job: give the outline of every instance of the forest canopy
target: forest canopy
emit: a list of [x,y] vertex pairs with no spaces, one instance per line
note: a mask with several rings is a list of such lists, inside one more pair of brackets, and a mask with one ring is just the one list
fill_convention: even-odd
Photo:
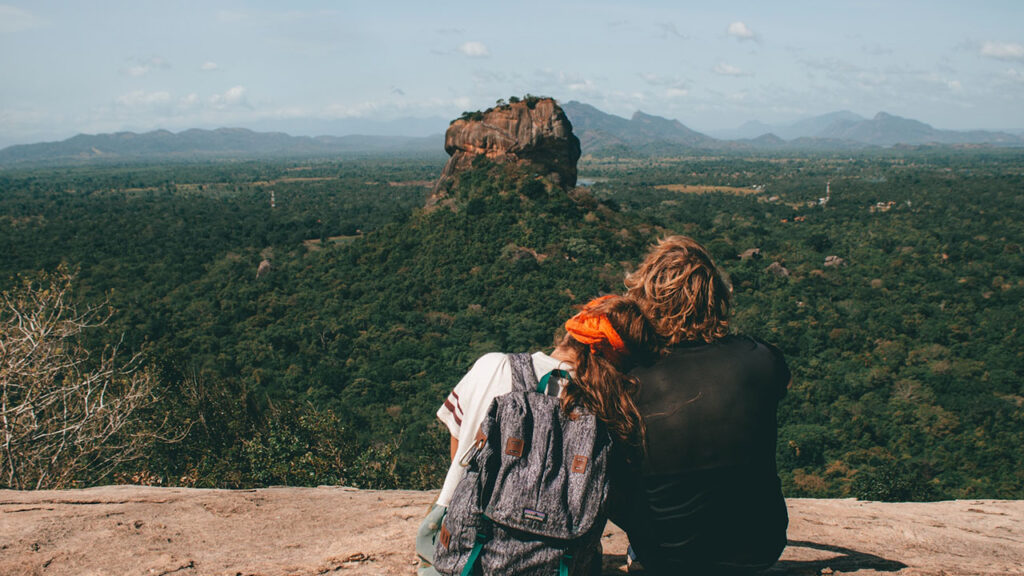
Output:
[[10,292],[30,277],[65,266],[74,272],[70,291],[81,306],[108,304],[115,314],[82,342],[96,351],[120,341],[125,350],[140,351],[157,400],[137,415],[142,429],[177,423],[178,442],[152,441],[141,456],[100,477],[80,472],[77,484],[114,481],[226,487],[334,483],[378,487],[436,488],[442,479],[447,438],[432,416],[447,392],[480,353],[550,348],[558,324],[594,294],[621,291],[623,276],[656,238],[671,233],[689,234],[708,246],[734,285],[736,328],[782,347],[795,378],[780,411],[779,465],[787,496],[856,496],[875,499],[1024,498],[1024,369],[1024,342],[1017,325],[1024,306],[1024,203],[1019,150],[890,150],[853,156],[622,158],[585,159],[579,167],[582,186],[568,195],[541,178],[484,162],[459,178],[454,208],[422,209],[440,162],[403,158],[86,167],[0,171],[0,290]]

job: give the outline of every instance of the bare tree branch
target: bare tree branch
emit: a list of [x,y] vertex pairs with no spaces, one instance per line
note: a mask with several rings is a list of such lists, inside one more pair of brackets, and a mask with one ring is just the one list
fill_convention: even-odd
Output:
[[122,464],[138,458],[154,436],[131,431],[138,411],[154,403],[155,375],[141,367],[139,353],[122,362],[120,351],[123,339],[94,358],[81,342],[82,333],[105,325],[113,312],[101,306],[90,306],[81,311],[70,301],[73,275],[63,267],[37,281],[26,280],[19,288],[1,294],[0,317],[0,485],[17,489],[66,487],[84,474],[100,479]]

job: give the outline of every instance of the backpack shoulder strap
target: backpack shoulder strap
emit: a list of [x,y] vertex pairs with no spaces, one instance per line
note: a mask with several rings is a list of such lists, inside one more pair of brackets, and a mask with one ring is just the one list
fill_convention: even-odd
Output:
[[540,380],[537,387],[537,392],[540,393],[552,396],[557,396],[559,388],[550,384],[550,382],[553,378],[557,380],[559,379],[567,381],[571,380],[571,376],[567,371],[559,369],[554,369],[543,376]]
[[517,353],[508,355],[512,372],[513,391],[536,391],[538,383],[531,356],[529,353]]

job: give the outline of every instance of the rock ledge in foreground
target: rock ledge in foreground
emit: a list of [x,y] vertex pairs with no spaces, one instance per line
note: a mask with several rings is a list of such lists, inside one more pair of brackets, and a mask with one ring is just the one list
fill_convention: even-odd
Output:
[[[437,492],[395,491],[363,491],[340,487],[219,490],[110,486],[82,490],[22,492],[0,490],[0,574],[39,575],[65,574],[284,575],[310,576],[336,572],[351,575],[414,575],[413,539],[419,521]],[[1024,502],[983,500],[928,503],[880,503],[845,500],[790,499],[790,546],[770,574],[807,575],[995,576],[1024,574]],[[610,525],[604,536],[605,574],[622,574],[626,539],[620,530]]]

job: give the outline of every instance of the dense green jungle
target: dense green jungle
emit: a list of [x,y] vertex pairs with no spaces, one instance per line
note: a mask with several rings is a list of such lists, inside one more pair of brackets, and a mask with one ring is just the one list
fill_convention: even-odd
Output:
[[433,417],[448,391],[481,353],[546,349],[572,308],[601,293],[621,290],[623,277],[657,238],[672,233],[690,234],[709,247],[734,284],[735,328],[779,345],[795,377],[779,412],[778,462],[786,496],[916,500],[948,498],[1024,498],[1024,309],[1024,153],[1018,150],[936,148],[785,157],[728,155],[648,159],[585,157],[580,165],[582,186],[567,194],[538,176],[482,161],[460,176],[451,205],[426,206],[431,184],[443,167],[444,156],[0,169],[0,290],[12,295],[29,284],[41,290],[66,271],[75,303],[112,309],[111,321],[81,336],[84,347],[99,351],[113,343],[139,353],[156,380],[155,398],[121,434],[147,439],[143,455],[103,475],[83,470],[65,486],[126,482],[212,487],[337,484],[421,489],[439,487],[447,464],[447,434]]

